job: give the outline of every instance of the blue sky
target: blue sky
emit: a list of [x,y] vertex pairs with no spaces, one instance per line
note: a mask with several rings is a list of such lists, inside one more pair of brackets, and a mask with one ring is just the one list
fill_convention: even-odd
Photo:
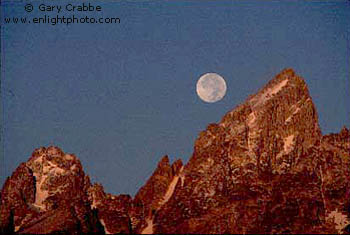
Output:
[[[291,67],[306,80],[312,97],[318,111],[320,125],[323,133],[338,132],[343,125],[350,126],[350,108],[349,103],[350,1],[270,1],[117,1],[113,2],[91,1],[95,5],[102,6],[102,12],[76,13],[76,16],[102,17],[120,17],[120,24],[60,24],[53,26],[49,24],[3,24],[1,28],[1,49],[2,134],[1,185],[19,164],[27,160],[34,149],[41,146],[57,145],[67,153],[76,153],[93,182],[102,182],[107,192],[134,194],[146,181],[163,155],[168,154],[171,160],[182,158],[186,163],[192,153],[195,137],[210,123],[219,121],[224,114],[245,100],[247,96],[254,93],[284,68]],[[223,100],[213,104],[203,103],[195,93],[197,79],[206,72],[216,72],[225,78],[227,85],[227,93]],[[30,13],[24,11],[25,1],[7,2],[2,4],[2,24],[5,17],[41,17],[45,14],[53,18],[57,13],[39,12],[37,8],[41,3],[63,6],[68,3],[80,4],[80,1],[33,1],[34,11]],[[70,16],[71,12],[61,12],[60,16]]]

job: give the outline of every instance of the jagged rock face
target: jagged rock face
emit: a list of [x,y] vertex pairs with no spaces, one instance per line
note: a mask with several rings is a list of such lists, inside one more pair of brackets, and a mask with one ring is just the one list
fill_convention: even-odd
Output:
[[92,210],[96,211],[96,213],[107,234],[124,233],[152,233],[152,222],[157,211],[169,200],[173,193],[178,180],[181,179],[181,174],[183,167],[181,160],[177,160],[171,165],[170,165],[168,156],[164,156],[158,164],[158,166],[146,184],[139,190],[134,199],[133,199],[128,195],[121,195],[117,196],[105,193],[102,185],[98,184],[92,185],[88,190],[89,198]]
[[[26,165],[33,173],[35,180],[35,201],[33,205],[43,211],[58,207],[60,203],[66,203],[66,199],[78,198],[86,201],[86,191],[90,184],[89,180],[86,178],[79,160],[74,155],[64,154],[58,147],[50,147],[46,149],[42,148],[35,151],[32,156],[26,164]],[[76,190],[80,188],[83,190]]]
[[145,214],[148,215],[152,213],[152,210],[156,210],[159,206],[173,177],[173,174],[171,166],[169,162],[168,156],[164,156],[158,164],[156,169],[153,174],[147,182],[138,192],[135,197],[136,200],[142,201],[145,206]]
[[116,196],[109,194],[105,193],[101,184],[95,184],[88,189],[89,199],[91,203],[91,208],[97,215],[100,222],[104,228],[105,234],[111,234],[122,233],[124,234],[132,232],[131,221],[129,214],[132,214],[131,209],[133,205],[132,202],[132,198],[128,195],[122,195]]
[[154,216],[159,209],[169,200],[173,193],[176,185],[179,179],[183,169],[182,161],[180,160],[175,161],[172,165],[169,164],[169,160],[168,156],[164,156],[158,164],[158,166],[150,178],[147,182],[138,192],[135,197],[135,201],[140,202],[143,206],[143,216],[139,217],[141,219],[138,223],[134,230],[135,232],[150,233],[152,228],[151,224]]
[[331,134],[323,136],[322,141],[330,144],[346,152],[350,150],[350,131],[345,127],[344,126],[340,132],[341,133]]
[[317,149],[316,154],[317,159],[320,159],[320,172],[323,179],[323,189],[325,197],[325,206],[328,212],[325,219],[335,219],[336,227],[338,231],[347,226],[347,233],[350,233],[350,179],[350,131],[344,127],[339,134],[333,134],[327,135],[322,139],[321,146]]
[[0,216],[0,231],[4,233],[10,233],[14,231],[18,231],[21,224],[26,218],[30,218],[35,216],[39,213],[33,208],[30,205],[34,203],[35,199],[35,180],[32,175],[32,173],[28,167],[26,167],[25,163],[22,163],[15,171],[10,178],[7,179],[4,185],[1,193]]
[[55,147],[44,148],[42,147],[34,151],[31,157],[27,162],[20,165],[6,182],[2,190],[1,205],[1,217],[0,226],[3,232],[9,229],[19,233],[40,233],[63,232],[70,233],[93,232],[100,231],[98,225],[97,221],[89,207],[87,194],[87,190],[90,186],[89,178],[84,173],[79,160],[73,155],[63,153],[59,148]]
[[[193,155],[183,172],[184,183],[177,185],[172,197],[156,214],[153,222],[153,232],[158,233],[230,233],[313,232],[322,227],[328,217],[329,213],[337,208],[345,217],[349,184],[349,164],[341,165],[333,161],[329,167],[323,164],[331,161],[326,159],[316,112],[304,80],[295,74],[293,70],[285,69],[262,89],[232,111],[226,114],[219,124],[210,124],[206,131],[202,132],[196,141]],[[341,205],[330,207],[333,196],[328,196],[327,185],[342,198]],[[348,140],[341,141],[334,137],[334,142],[347,146]],[[349,151],[343,151],[342,158],[349,159]],[[343,183],[341,187],[335,186],[337,179]],[[344,176],[335,175],[338,169]],[[336,152],[337,146],[333,146],[332,153]]]
[[335,233],[350,232],[350,131],[344,127],[339,133],[322,136],[320,130],[316,111],[304,80],[289,69],[285,69],[256,94],[248,98],[245,102],[226,114],[218,124],[210,124],[205,131],[201,132],[195,143],[193,155],[184,167],[180,159],[170,165],[168,156],[163,157],[147,183],[139,190],[134,199],[127,195],[112,195],[104,192],[102,185],[97,184],[91,185],[88,177],[84,174],[80,162],[74,155],[64,154],[60,149],[53,147],[37,149],[27,163],[22,163],[5,183],[1,192],[0,217],[0,230],[6,234],[15,231],[21,233],[52,233],[56,232],[75,233],[95,232],[116,233],[204,233]]
[[[280,173],[288,171],[291,167],[290,160],[287,156],[295,149],[305,149],[315,144],[321,138],[321,132],[318,123],[317,113],[313,104],[306,85],[303,79],[298,76],[290,69],[286,69],[279,74],[255,95],[251,96],[246,102],[224,116],[219,125],[223,131],[218,136],[225,136],[225,141],[230,142],[235,141],[242,148],[245,155],[254,162],[258,161],[259,170],[269,168]],[[233,154],[228,153],[231,159]]]

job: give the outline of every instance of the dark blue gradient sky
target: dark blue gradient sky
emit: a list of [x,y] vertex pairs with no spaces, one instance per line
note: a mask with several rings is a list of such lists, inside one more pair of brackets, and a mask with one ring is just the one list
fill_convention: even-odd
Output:
[[[85,170],[92,180],[103,184],[107,192],[134,194],[145,182],[152,173],[161,157],[167,153],[171,160],[182,158],[186,163],[192,152],[195,138],[210,122],[218,122],[224,114],[246,99],[285,67],[291,67],[306,80],[312,97],[318,111],[320,124],[323,134],[339,131],[343,125],[350,126],[349,88],[350,56],[349,38],[350,34],[350,1],[307,1],[259,2],[247,1],[195,1],[118,1],[111,3],[91,1],[102,6],[102,13],[81,13],[80,16],[119,17],[122,23],[113,25],[109,24],[42,25],[1,25],[1,69],[2,121],[3,125],[2,140],[1,185],[20,163],[26,161],[34,149],[41,146],[57,145],[67,152],[76,154],[81,160]],[[226,79],[227,93],[222,101],[212,104],[204,103],[196,96],[195,87],[197,79],[205,72],[217,72]],[[2,2],[2,23],[4,17],[43,16],[36,8],[40,3],[65,5],[66,1],[35,1],[33,13],[24,12],[25,1]],[[53,18],[57,13],[45,13]]]

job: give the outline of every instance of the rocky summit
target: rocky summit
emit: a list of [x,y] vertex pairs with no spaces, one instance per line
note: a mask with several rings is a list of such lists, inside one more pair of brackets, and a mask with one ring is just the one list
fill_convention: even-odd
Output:
[[254,95],[225,115],[219,123],[209,124],[206,130],[201,132],[194,145],[194,151],[188,163],[184,165],[180,159],[171,164],[167,156],[163,157],[151,177],[133,198],[128,195],[112,195],[104,192],[103,186],[99,184],[91,184],[89,178],[84,172],[78,158],[71,154],[66,154],[57,147],[40,148],[35,150],[27,162],[21,164],[6,181],[1,191],[0,212],[0,230],[3,234],[16,233],[66,233],[70,234],[89,233],[133,233],[152,234],[175,233],[225,234],[268,233],[350,233],[350,131],[345,127],[338,133],[322,135],[318,122],[317,112],[311,98],[305,81],[291,69],[285,69]]

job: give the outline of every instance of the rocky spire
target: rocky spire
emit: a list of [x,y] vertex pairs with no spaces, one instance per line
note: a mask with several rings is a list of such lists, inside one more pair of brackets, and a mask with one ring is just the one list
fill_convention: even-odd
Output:
[[193,155],[184,167],[180,159],[171,164],[167,155],[162,158],[153,174],[133,199],[128,195],[114,195],[104,192],[103,186],[99,184],[91,185],[89,178],[84,172],[78,158],[55,147],[41,148],[35,150],[28,161],[21,164],[7,180],[1,192],[0,209],[0,232],[7,234],[12,232],[27,233],[48,233],[55,232],[78,233],[98,232],[113,233],[207,233],[335,233],[350,232],[350,132],[345,126],[340,132],[322,136],[318,123],[317,113],[304,80],[291,69],[285,69],[270,81],[254,95],[225,115],[219,123],[209,124],[206,130],[202,131],[195,142]]
[[[327,211],[326,181],[324,175],[329,173],[324,168],[319,150],[322,137],[318,122],[317,113],[304,80],[291,69],[285,69],[270,81],[254,95],[248,97],[246,101],[227,113],[218,124],[210,124],[206,130],[201,133],[195,143],[194,152],[182,175],[184,181],[183,185],[178,184],[171,198],[158,212],[153,228],[155,233],[184,233],[188,232],[207,233],[257,233],[284,232],[291,231],[298,232],[317,229],[312,225],[325,220]],[[349,182],[345,175],[344,182]],[[301,225],[299,219],[305,220]],[[342,171],[346,169],[338,165]]]
[[96,219],[92,214],[88,206],[87,188],[91,186],[88,178],[84,173],[80,162],[74,155],[66,154],[57,147],[51,146],[47,148],[43,147],[35,150],[27,162],[21,164],[7,181],[2,190],[1,207],[0,228],[4,231],[8,225],[6,221],[13,221],[15,227],[14,231],[22,233],[49,233],[58,231],[96,232],[100,230],[96,226]]

